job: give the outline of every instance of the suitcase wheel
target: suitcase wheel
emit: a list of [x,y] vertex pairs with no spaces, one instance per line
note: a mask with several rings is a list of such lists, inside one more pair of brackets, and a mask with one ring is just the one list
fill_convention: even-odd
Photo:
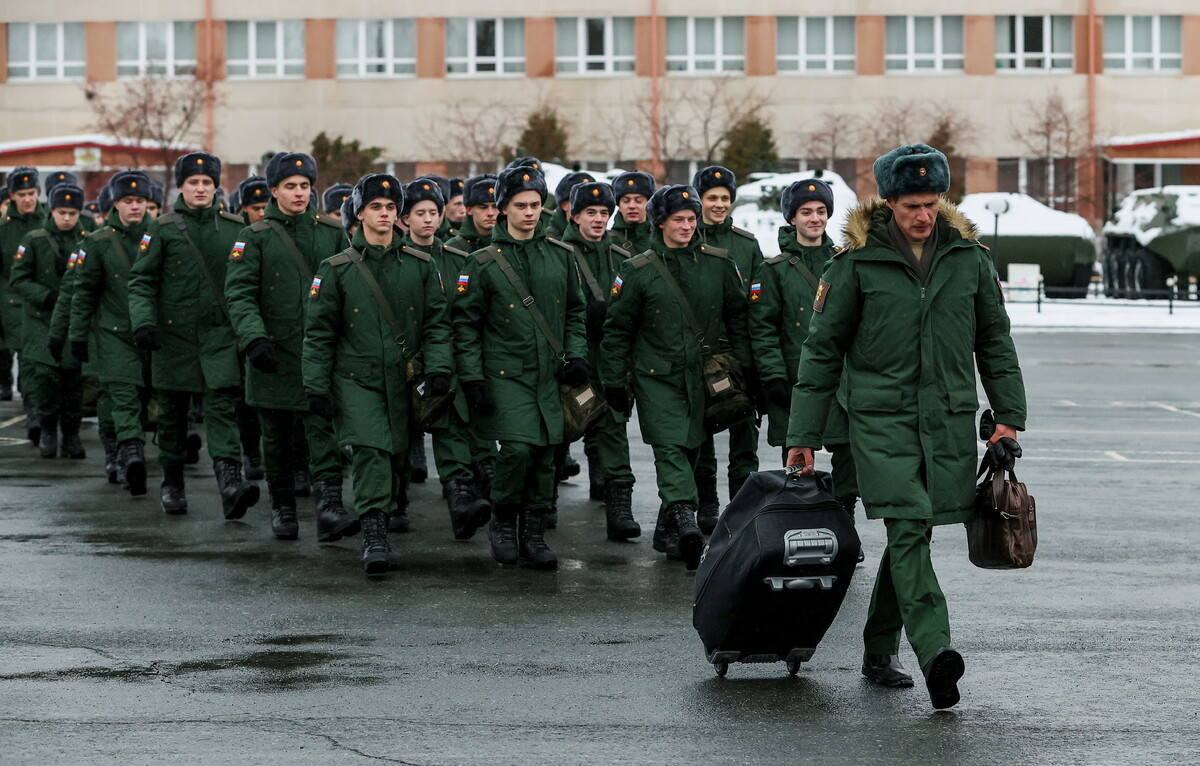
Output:
[[788,673],[793,676],[797,675],[801,667],[802,663],[799,659],[789,659],[786,663]]
[[722,678],[726,676],[729,666],[729,662],[721,660],[713,663],[714,668],[717,675]]

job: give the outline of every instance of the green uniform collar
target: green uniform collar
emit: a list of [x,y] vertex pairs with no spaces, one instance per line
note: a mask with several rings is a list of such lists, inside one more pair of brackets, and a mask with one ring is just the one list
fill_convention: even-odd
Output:
[[612,244],[612,238],[610,233],[606,231],[601,240],[597,242],[593,242],[584,237],[576,224],[569,224],[562,237],[562,241],[568,244],[580,246],[583,249],[589,249],[599,252],[604,250]]
[[305,222],[310,222],[315,218],[315,214],[311,208],[307,208],[299,214],[291,215],[286,213],[279,208],[275,200],[271,199],[268,203],[265,212],[265,218],[279,221],[286,226],[292,227]]
[[114,208],[110,210],[106,220],[106,225],[121,233],[125,233],[129,235],[139,235],[143,233],[148,223],[148,219],[144,216],[141,222],[132,226],[128,226],[122,223],[118,211]]
[[625,220],[619,211],[614,214],[612,229],[616,231],[622,231],[627,233],[630,238],[636,238],[640,236],[649,236],[650,223],[647,219],[637,223],[631,223]]
[[817,257],[821,254],[826,254],[825,259],[835,248],[835,244],[827,233],[823,234],[822,241],[818,246],[804,246],[796,239],[796,227],[792,225],[780,226],[778,232],[778,243],[781,253],[790,254],[798,254],[806,258]]
[[532,244],[545,239],[547,235],[545,223],[539,222],[531,239],[525,240],[517,240],[510,233],[508,229],[506,219],[498,219],[496,227],[493,231],[492,242],[497,244],[502,243],[510,244],[520,246]]
[[189,207],[184,201],[181,195],[176,198],[173,207],[173,211],[185,217],[191,218],[202,224],[216,219],[218,211],[218,207],[215,203],[205,208],[197,209]]
[[350,245],[368,258],[380,258],[389,253],[398,251],[402,244],[404,244],[404,238],[397,229],[395,232],[390,245],[383,247],[369,244],[366,240],[361,227],[355,232]]

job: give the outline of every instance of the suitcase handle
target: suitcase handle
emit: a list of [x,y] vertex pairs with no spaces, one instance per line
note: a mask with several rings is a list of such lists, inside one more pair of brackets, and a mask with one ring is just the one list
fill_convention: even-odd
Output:
[[764,578],[764,582],[774,591],[779,592],[786,590],[809,590],[813,589],[830,590],[837,579],[833,574],[826,576],[798,577],[791,578],[779,577],[772,577]]

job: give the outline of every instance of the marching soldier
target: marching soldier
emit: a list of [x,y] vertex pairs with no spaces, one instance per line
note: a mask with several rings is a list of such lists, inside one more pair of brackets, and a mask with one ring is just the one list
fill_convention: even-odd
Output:
[[59,429],[62,435],[61,456],[82,460],[87,455],[79,437],[82,379],[79,354],[86,358],[87,343],[64,350],[61,346],[49,347],[51,314],[59,297],[60,285],[84,235],[79,220],[84,202],[84,190],[71,184],[61,183],[53,188],[49,198],[49,213],[43,226],[26,234],[13,257],[9,286],[23,303],[22,333],[23,337],[22,356],[32,377],[29,388],[37,405],[41,429],[39,447],[42,458],[54,458],[59,452]]
[[557,558],[544,541],[545,522],[554,499],[554,448],[563,441],[563,415],[558,385],[578,386],[588,381],[584,305],[576,274],[568,259],[569,247],[549,241],[539,220],[547,193],[544,176],[532,166],[506,168],[497,178],[496,203],[501,215],[489,247],[474,254],[456,282],[453,309],[455,340],[462,386],[481,436],[500,441],[492,493],[493,511],[488,534],[495,561],[538,569],[556,569]]
[[[18,370],[22,363],[20,359],[23,344],[22,325],[23,311],[20,296],[10,288],[11,271],[17,249],[28,233],[39,228],[44,221],[45,213],[39,203],[39,175],[35,168],[22,166],[10,171],[6,180],[10,201],[8,211],[0,223],[0,319],[3,325],[6,354],[0,361],[8,362],[6,369],[12,369],[12,355],[17,356]],[[17,387],[21,395],[26,415],[26,430],[28,438],[36,446],[40,441],[41,427],[38,421],[36,404],[25,376],[18,374]]]
[[629,252],[636,254],[644,252],[652,246],[654,237],[652,227],[646,216],[646,205],[656,189],[655,179],[648,173],[640,171],[633,171],[619,174],[612,182],[612,189],[617,203],[617,212],[613,219],[611,234],[615,243]]
[[[60,170],[48,174],[44,181],[44,189],[48,200],[51,190],[56,186],[63,183],[80,188],[78,178],[74,173]],[[97,229],[97,223],[94,217],[90,215],[83,215],[81,210],[79,226],[83,232],[89,233]]]
[[570,222],[571,191],[578,185],[582,183],[593,183],[595,179],[590,173],[577,171],[569,173],[563,177],[557,185],[554,194],[557,205],[547,226],[547,236],[557,239],[562,238]]
[[240,204],[240,212],[247,226],[253,225],[264,219],[268,204],[271,199],[271,191],[266,178],[262,176],[254,175],[248,177],[240,183],[237,191]]
[[421,353],[425,368],[424,391],[431,396],[449,393],[452,365],[446,304],[437,269],[428,255],[414,251],[403,252],[394,225],[404,198],[400,182],[388,174],[371,174],[358,181],[351,198],[355,218],[363,223],[347,250],[323,262],[311,284],[303,352],[303,380],[311,413],[336,420],[340,443],[353,446],[352,474],[356,508],[363,532],[362,563],[367,576],[381,574],[395,566],[388,538],[388,515],[395,506],[408,453],[410,398],[407,365],[413,355]]
[[157,218],[165,204],[165,189],[162,183],[151,178],[151,183],[150,196],[147,200],[146,213],[144,220],[148,222]]
[[450,178],[449,183],[449,195],[445,205],[445,219],[453,230],[458,233],[466,216],[466,207],[464,202],[465,182],[462,178]]
[[325,216],[335,219],[340,226],[342,222],[342,207],[352,194],[353,187],[349,184],[339,182],[332,185],[325,190],[322,195],[322,210]]
[[[611,187],[607,183],[587,182],[575,186],[570,197],[571,220],[563,241],[572,247],[575,265],[584,283],[589,368],[598,391],[602,389],[599,378],[600,360],[599,348],[608,305],[609,287],[613,283],[620,265],[631,255],[614,244],[606,228],[616,204]],[[584,437],[585,453],[588,457],[591,497],[605,502],[607,538],[620,541],[640,536],[641,530],[632,514],[632,494],[634,482],[625,420],[609,409]]]
[[182,515],[188,511],[183,477],[189,404],[203,396],[207,439],[226,519],[239,519],[259,498],[259,487],[243,479],[236,407],[243,391],[236,336],[230,321],[222,286],[229,256],[243,223],[240,217],[218,210],[213,199],[221,176],[221,161],[211,154],[196,152],[178,157],[173,171],[179,192],[172,211],[150,222],[140,243],[129,283],[130,319],[138,349],[152,352],[153,383],[159,398],[158,446],[164,473],[161,496],[165,513]]
[[706,353],[718,350],[723,336],[737,360],[745,366],[751,364],[747,323],[746,295],[727,251],[702,243],[696,232],[701,206],[698,193],[690,186],[675,185],[657,189],[646,209],[656,231],[654,248],[622,264],[610,290],[611,295],[600,348],[601,373],[606,399],[614,410],[628,417],[636,400],[643,440],[652,446],[661,502],[652,547],[695,570],[705,541],[696,520],[698,496],[696,473],[701,447],[710,439],[704,427],[705,390],[702,370]]
[[[442,176],[434,174],[428,174],[417,177],[416,181],[425,181],[435,183],[441,195],[442,202],[444,207],[445,200],[449,198],[451,191],[451,185],[450,180]],[[436,237],[443,242],[457,235],[457,227],[444,217],[440,218],[439,226],[436,233]],[[402,228],[406,227],[405,223],[401,221]]]

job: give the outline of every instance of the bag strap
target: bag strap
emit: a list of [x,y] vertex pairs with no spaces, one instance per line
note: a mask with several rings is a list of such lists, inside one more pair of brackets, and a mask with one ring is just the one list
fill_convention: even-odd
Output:
[[651,252],[647,257],[651,264],[661,276],[670,291],[679,304],[692,331],[697,341],[701,343],[701,355],[707,355],[711,349],[701,341],[702,335],[698,322],[690,303],[683,294],[677,282],[659,257],[657,253]]
[[350,247],[347,253],[351,262],[355,264],[362,278],[372,295],[385,321],[393,333],[393,341],[401,347],[406,359],[410,356],[403,330],[388,302],[377,280],[365,263],[365,259],[359,251]]
[[573,251],[576,264],[588,287],[593,297],[597,302],[604,303],[606,302],[605,292],[600,286],[584,257],[578,248],[573,247]]
[[229,321],[230,317],[226,300],[223,292],[218,285],[209,270],[203,256],[190,235],[185,219],[176,212],[172,212],[169,217],[183,235],[188,249],[196,261],[200,271],[217,301],[218,306],[225,319]]
[[798,255],[792,255],[788,261],[796,270],[814,289],[818,288],[819,280],[815,274],[804,264]]
[[268,218],[263,218],[264,222],[277,234],[282,241],[286,249],[296,263],[301,273],[304,277],[305,281],[311,281],[314,275],[308,263],[285,228],[279,221]]
[[555,354],[560,360],[565,361],[565,350],[562,344],[553,333],[540,309],[536,306],[534,298],[514,269],[510,261],[500,252],[490,254],[515,289],[523,305],[529,312],[532,318]]
[[92,237],[99,240],[105,240],[111,242],[113,246],[113,252],[120,268],[127,274],[131,269],[131,260],[120,239],[120,237],[114,229],[106,227],[94,233]]

